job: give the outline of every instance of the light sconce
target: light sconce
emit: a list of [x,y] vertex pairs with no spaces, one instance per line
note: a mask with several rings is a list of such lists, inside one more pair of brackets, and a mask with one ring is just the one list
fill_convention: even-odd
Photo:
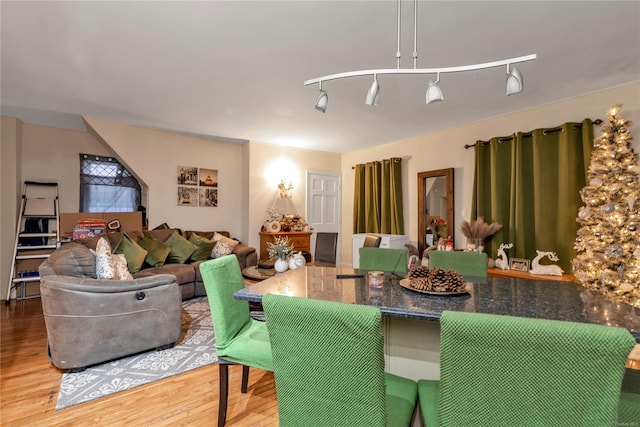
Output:
[[315,108],[323,113],[327,112],[328,94],[322,87],[322,82],[327,81],[362,76],[373,76],[373,80],[366,97],[366,105],[377,105],[380,86],[378,82],[378,75],[400,74],[405,75],[420,75],[437,73],[437,78],[435,82],[429,81],[426,97],[426,103],[431,104],[443,101],[443,94],[438,85],[440,73],[455,73],[480,70],[507,65],[507,96],[523,91],[522,74],[514,67],[510,67],[514,64],[538,59],[536,54],[534,54],[479,64],[433,68],[417,68],[417,11],[418,1],[414,0],[414,35],[413,68],[400,68],[400,61],[401,54],[400,47],[401,33],[400,29],[401,15],[401,0],[397,0],[398,18],[398,45],[396,55],[396,68],[386,69],[372,69],[344,72],[311,79],[304,82],[304,86],[319,83],[320,92],[316,101]]
[[292,198],[293,185],[291,181],[289,181],[288,185],[286,184],[284,180],[281,180],[277,187],[280,193],[280,197],[281,199],[288,198]]

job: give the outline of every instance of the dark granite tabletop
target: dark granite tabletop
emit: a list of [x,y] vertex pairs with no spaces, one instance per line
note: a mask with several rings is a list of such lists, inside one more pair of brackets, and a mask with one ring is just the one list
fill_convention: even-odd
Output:
[[338,278],[337,274],[353,274],[359,271],[347,268],[339,268],[307,266],[279,274],[235,293],[237,299],[260,302],[264,294],[272,293],[379,307],[383,315],[431,321],[439,321],[441,313],[445,310],[488,313],[526,317],[599,324],[623,327],[629,330],[640,343],[640,310],[624,303],[611,302],[600,295],[574,283],[497,277],[480,278],[468,277],[470,284],[468,293],[449,296],[430,295],[403,288],[398,279],[387,274],[382,288],[369,287],[366,271],[363,278]]

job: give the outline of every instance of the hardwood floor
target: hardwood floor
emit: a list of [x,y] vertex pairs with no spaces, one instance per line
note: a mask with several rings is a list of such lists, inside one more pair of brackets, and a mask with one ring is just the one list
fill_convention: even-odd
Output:
[[[218,405],[218,365],[211,365],[106,397],[58,411],[54,409],[56,404],[62,373],[51,364],[46,355],[46,331],[39,298],[0,305],[0,426],[216,426]],[[278,426],[277,405],[273,373],[251,368],[247,394],[240,393],[241,369],[237,366],[230,366],[230,391],[226,426]]]

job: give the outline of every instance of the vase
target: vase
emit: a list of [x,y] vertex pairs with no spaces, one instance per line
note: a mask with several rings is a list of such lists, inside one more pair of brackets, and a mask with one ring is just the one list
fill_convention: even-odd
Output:
[[281,273],[287,270],[288,268],[288,262],[284,259],[277,259],[274,264],[274,270],[275,268],[276,272]]

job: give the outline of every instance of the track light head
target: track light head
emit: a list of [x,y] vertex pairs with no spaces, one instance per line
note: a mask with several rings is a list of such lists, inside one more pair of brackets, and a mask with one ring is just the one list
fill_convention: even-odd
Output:
[[319,93],[318,97],[317,97],[315,105],[315,109],[323,113],[325,113],[327,107],[328,101],[328,96],[326,92],[322,89],[322,82],[320,82]]
[[509,95],[519,93],[523,91],[523,79],[521,74],[515,66],[509,72],[510,64],[507,64],[507,71],[506,94]]
[[378,75],[374,74],[374,80],[371,85],[367,94],[366,99],[366,104],[369,105],[378,105],[378,101],[379,89],[380,88],[379,84],[377,80],[377,76]]
[[426,104],[428,105],[439,102],[444,100],[443,93],[438,85],[439,81],[439,72],[437,78],[435,82],[431,80],[429,81],[426,93]]

